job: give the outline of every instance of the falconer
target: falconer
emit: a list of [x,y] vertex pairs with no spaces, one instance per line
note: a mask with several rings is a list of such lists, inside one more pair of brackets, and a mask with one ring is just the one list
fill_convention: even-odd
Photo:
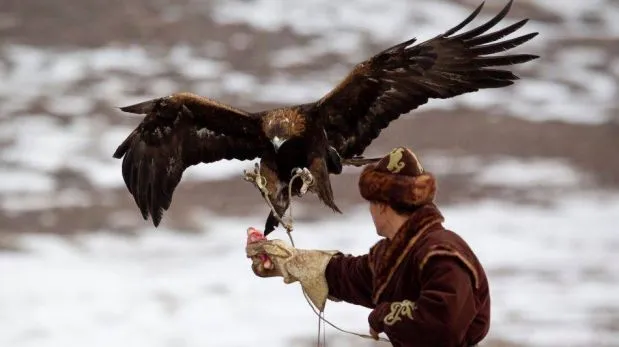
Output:
[[435,177],[424,170],[416,156],[410,149],[398,147],[376,163],[364,167],[359,180],[360,195],[369,202],[369,208],[377,233],[383,238],[370,248],[367,254],[356,256],[334,251],[296,249],[282,240],[258,240],[252,237],[250,231],[260,232],[252,228],[248,229],[247,256],[252,259],[252,270],[259,277],[283,276],[285,283],[299,282],[312,302],[322,311],[328,299],[363,306],[372,310],[368,317],[370,335],[377,340],[380,333],[386,334],[393,346],[442,347],[475,346],[487,335],[490,323],[490,298],[488,281],[484,270],[473,251],[459,235],[443,227],[444,218],[434,202],[436,187]]

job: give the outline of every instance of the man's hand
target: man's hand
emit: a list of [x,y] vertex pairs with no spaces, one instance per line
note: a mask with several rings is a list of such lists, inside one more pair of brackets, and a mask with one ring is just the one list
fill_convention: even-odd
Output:
[[285,283],[292,283],[300,279],[288,270],[289,262],[297,263],[296,257],[299,251],[285,242],[278,239],[268,240],[263,236],[261,232],[254,228],[248,228],[248,242],[246,246],[246,253],[247,257],[252,259],[252,268],[255,274],[260,277],[272,277],[276,276],[283,277]]
[[373,339],[375,340],[379,340],[379,333],[375,331],[370,327],[370,331],[369,332]]
[[285,283],[299,282],[312,302],[321,312],[324,308],[328,294],[328,286],[324,272],[330,260],[338,251],[330,251],[297,249],[279,239],[268,240],[256,228],[248,228],[247,235],[246,256],[252,259],[252,270],[258,277],[272,277],[277,276],[282,277]]
[[270,257],[263,251],[261,247],[267,239],[260,231],[252,227],[247,229],[246,255],[252,260],[252,269],[255,274],[260,277],[267,277],[282,276],[275,267]]
[[368,321],[370,326],[370,334],[373,338],[377,340],[379,339],[378,335],[384,331],[384,318],[388,313],[390,305],[388,302],[382,302],[375,307],[372,311],[368,317]]

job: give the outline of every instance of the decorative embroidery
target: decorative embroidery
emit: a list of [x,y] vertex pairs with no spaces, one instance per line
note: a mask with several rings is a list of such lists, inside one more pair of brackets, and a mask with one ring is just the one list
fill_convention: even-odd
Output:
[[390,307],[391,310],[389,314],[385,316],[383,320],[384,324],[391,326],[402,319],[405,316],[412,320],[413,320],[412,314],[416,307],[415,303],[408,300],[404,300],[400,302],[393,302]]
[[390,172],[394,173],[398,173],[400,171],[405,167],[405,163],[401,161],[403,156],[402,152],[404,151],[404,148],[399,147],[392,150],[389,155],[389,162],[387,166],[387,168]]

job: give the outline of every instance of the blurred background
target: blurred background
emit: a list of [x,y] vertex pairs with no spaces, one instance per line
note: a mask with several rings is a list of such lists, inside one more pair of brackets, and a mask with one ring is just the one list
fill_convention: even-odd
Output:
[[[297,284],[284,285],[281,279],[257,279],[243,253],[247,226],[262,227],[269,210],[253,186],[239,177],[253,162],[229,161],[188,169],[159,228],[142,219],[121,178],[120,161],[112,158],[113,151],[141,119],[122,114],[116,107],[180,91],[191,91],[251,111],[282,105],[312,101],[324,95],[359,62],[389,46],[415,36],[421,42],[459,23],[479,4],[479,0],[305,0],[109,0],[1,0],[0,15],[0,347],[146,346],[150,347],[243,346],[312,346],[316,343],[317,319],[304,299]],[[514,69],[522,79],[511,87],[434,101],[392,123],[370,147],[365,155],[381,155],[398,144],[414,148],[425,167],[439,177],[438,202],[446,217],[445,225],[466,238],[487,269],[493,297],[492,328],[483,346],[619,346],[619,135],[619,0],[516,0],[501,28],[525,17],[532,19],[519,33],[538,31],[541,35],[514,51],[538,54],[541,58]],[[345,213],[337,216],[310,195],[294,203],[295,241],[300,248],[336,249],[362,255],[377,239],[366,205],[357,192],[357,170],[347,168],[344,174],[333,179],[336,201]],[[367,309],[342,303],[328,303],[325,317],[344,329],[367,334]],[[384,346],[327,328],[328,343],[339,346]],[[507,0],[488,0],[475,26],[498,12]],[[281,228],[272,237],[286,238]]]

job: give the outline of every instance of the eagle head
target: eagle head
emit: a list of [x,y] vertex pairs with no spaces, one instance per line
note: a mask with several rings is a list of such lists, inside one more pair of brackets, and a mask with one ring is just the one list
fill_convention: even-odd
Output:
[[291,132],[289,128],[285,126],[287,124],[277,124],[270,127],[267,135],[274,148],[276,152],[289,140],[296,136]]
[[298,111],[291,109],[281,109],[272,111],[263,118],[263,129],[266,135],[272,144],[276,152],[288,141],[291,139],[303,136],[305,129],[305,119]]

